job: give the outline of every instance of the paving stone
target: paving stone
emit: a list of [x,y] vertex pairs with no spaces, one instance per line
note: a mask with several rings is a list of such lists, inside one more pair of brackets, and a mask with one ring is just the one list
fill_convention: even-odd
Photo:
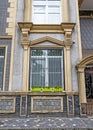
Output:
[[13,130],[19,129],[20,130],[26,130],[24,129],[29,130],[71,130],[69,129],[74,130],[93,130],[93,119],[85,118],[64,118],[50,117],[46,117],[44,118],[0,118],[0,129],[2,130],[6,129]]

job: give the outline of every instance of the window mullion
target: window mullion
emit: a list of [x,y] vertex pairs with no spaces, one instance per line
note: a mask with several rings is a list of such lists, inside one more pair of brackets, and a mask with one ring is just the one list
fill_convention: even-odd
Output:
[[48,86],[48,56],[46,54],[46,64],[45,75],[46,79],[45,77],[45,86]]
[[63,66],[63,53],[62,51],[61,62],[61,69],[62,81],[62,86],[64,89],[64,78],[63,75],[64,77],[63,73],[64,75],[63,69],[64,71]]

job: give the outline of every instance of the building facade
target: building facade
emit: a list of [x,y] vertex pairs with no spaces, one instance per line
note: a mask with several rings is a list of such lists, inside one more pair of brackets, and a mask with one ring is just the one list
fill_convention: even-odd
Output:
[[0,7],[0,13],[1,11],[0,20],[0,92],[0,116],[16,117],[21,116],[60,116],[67,117],[74,116],[72,117],[81,116],[89,116],[93,113],[93,109],[89,110],[92,107],[93,89],[93,36],[92,32],[93,28],[92,26],[93,22],[93,12],[92,6],[90,9],[91,4],[86,7],[86,1],[78,0],[80,1],[74,0],[1,0]]

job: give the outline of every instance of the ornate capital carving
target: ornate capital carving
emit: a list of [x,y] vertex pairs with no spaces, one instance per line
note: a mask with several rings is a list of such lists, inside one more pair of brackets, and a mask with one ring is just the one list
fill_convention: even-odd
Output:
[[63,23],[61,24],[63,31],[64,29],[65,37],[66,40],[71,40],[72,31],[73,31],[75,24],[76,23]]
[[23,23],[21,22],[19,23],[18,23],[20,30],[21,28],[22,34],[22,40],[21,44],[26,47],[27,46],[30,44],[29,39],[28,40],[29,33],[31,29],[32,25],[32,23],[28,23],[24,22]]
[[84,67],[80,67],[78,68],[77,69],[78,73],[84,73]]
[[64,41],[64,45],[66,46],[66,49],[70,49],[70,48],[73,44],[74,43],[71,39],[67,39]]

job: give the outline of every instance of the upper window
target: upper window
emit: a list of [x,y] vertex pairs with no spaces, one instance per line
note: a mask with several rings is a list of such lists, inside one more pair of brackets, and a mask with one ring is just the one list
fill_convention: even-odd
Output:
[[63,60],[63,49],[32,49],[31,47],[30,60],[30,88],[33,87],[31,88],[35,87],[39,87],[38,86],[42,88],[45,87],[53,87],[57,86],[57,87],[61,86],[59,87],[64,87],[64,77]]
[[3,90],[3,79],[4,69],[4,65],[5,53],[5,48],[0,48],[0,91]]
[[61,0],[33,0],[33,4],[32,11],[33,9],[32,15],[33,13],[32,17],[33,21],[32,19],[33,23],[38,24],[60,24],[61,22]]

